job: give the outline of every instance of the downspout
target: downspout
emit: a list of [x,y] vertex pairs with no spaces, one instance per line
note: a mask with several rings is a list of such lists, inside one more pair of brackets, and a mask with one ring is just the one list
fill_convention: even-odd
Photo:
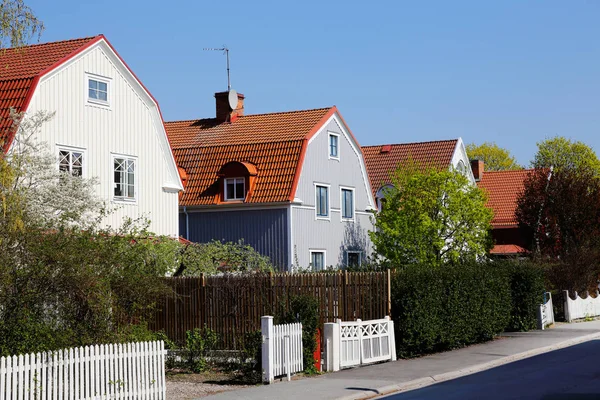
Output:
[[187,211],[187,207],[185,205],[183,208],[184,215],[185,213],[186,233],[186,240],[190,240],[189,235],[189,215]]

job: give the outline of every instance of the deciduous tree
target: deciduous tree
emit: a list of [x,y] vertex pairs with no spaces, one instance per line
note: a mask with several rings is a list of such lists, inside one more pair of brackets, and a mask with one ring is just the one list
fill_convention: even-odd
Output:
[[383,209],[375,215],[375,229],[370,235],[380,262],[396,267],[417,263],[425,263],[433,266],[461,260],[471,260],[486,253],[492,245],[489,233],[492,212],[485,207],[486,195],[475,186],[459,171],[451,170],[424,169],[410,162],[409,165],[399,167],[392,176],[393,187],[386,195]]
[[485,142],[480,145],[473,143],[467,145],[466,148],[467,153],[470,159],[478,159],[483,161],[485,165],[485,169],[490,171],[513,170],[523,169],[522,168],[508,150],[500,147],[495,143]]

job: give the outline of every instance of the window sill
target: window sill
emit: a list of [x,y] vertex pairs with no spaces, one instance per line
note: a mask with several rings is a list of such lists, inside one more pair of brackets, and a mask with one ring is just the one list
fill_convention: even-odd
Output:
[[108,110],[112,110],[111,109],[110,103],[99,100],[89,99],[88,97],[86,104],[88,106],[90,106],[104,109]]
[[329,156],[329,160],[338,161],[338,162],[340,161],[340,157],[335,157]]
[[316,216],[316,220],[331,221],[331,220],[330,216]]
[[133,205],[137,205],[137,199],[119,198],[113,198],[112,201],[112,203],[124,204]]

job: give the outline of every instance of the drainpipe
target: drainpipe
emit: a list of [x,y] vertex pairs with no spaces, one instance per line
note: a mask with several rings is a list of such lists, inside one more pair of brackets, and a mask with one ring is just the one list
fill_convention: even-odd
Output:
[[186,227],[186,239],[189,240],[190,240],[189,235],[189,215],[187,211],[187,207],[185,206],[184,205],[183,211],[185,215]]

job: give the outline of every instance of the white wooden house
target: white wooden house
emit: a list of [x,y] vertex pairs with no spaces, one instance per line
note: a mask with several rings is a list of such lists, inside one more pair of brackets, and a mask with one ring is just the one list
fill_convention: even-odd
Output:
[[97,192],[116,211],[107,217],[104,223],[114,227],[119,226],[125,218],[147,217],[151,221],[150,230],[159,235],[178,236],[178,194],[183,188],[166,134],[158,103],[129,68],[102,34],[94,37],[27,46],[19,49],[8,49],[0,52],[0,140],[6,153],[13,140],[10,128],[9,108],[32,114],[40,110],[55,112],[54,118],[42,126],[39,139],[47,144],[57,157],[57,167],[75,174],[98,178]]

